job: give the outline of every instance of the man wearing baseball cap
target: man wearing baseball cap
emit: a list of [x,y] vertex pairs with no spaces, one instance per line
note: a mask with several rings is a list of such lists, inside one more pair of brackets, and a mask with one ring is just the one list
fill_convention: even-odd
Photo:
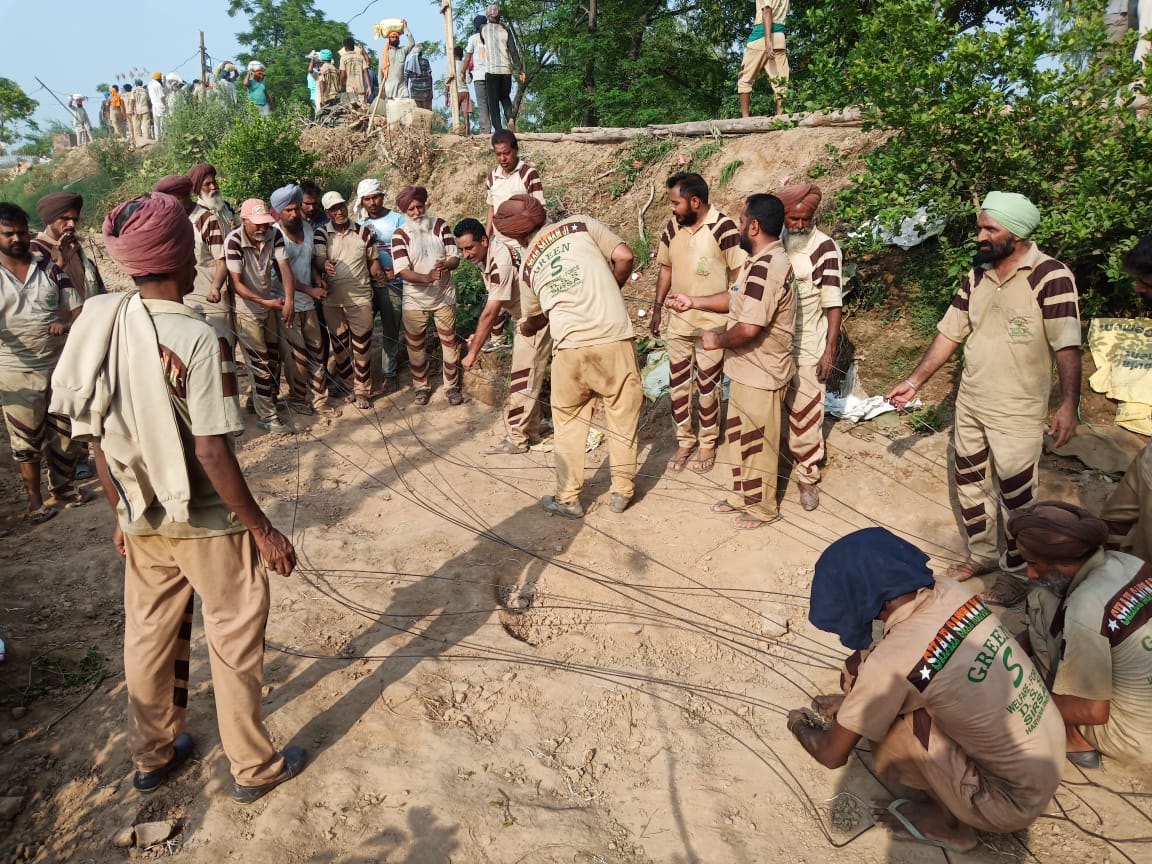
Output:
[[327,293],[323,300],[327,325],[333,338],[332,353],[338,376],[346,390],[352,385],[348,400],[361,410],[371,407],[371,362],[370,355],[373,320],[373,294],[371,281],[384,282],[387,276],[379,261],[376,240],[371,230],[350,219],[346,200],[339,192],[329,191],[322,196],[321,203],[329,218],[329,223],[315,231],[314,240],[315,257],[322,263]]
[[[384,395],[398,391],[399,348],[401,343],[403,282],[392,273],[386,282],[373,284],[373,312],[380,314],[383,340],[382,363]],[[394,234],[404,223],[404,214],[388,208],[380,181],[375,178],[366,178],[359,183],[356,192],[357,198],[356,217],[359,222],[371,229],[375,237],[380,265],[386,273],[393,270],[391,246]]]
[[[245,352],[252,399],[260,428],[273,433],[292,433],[292,429],[280,421],[276,413],[280,360],[279,352],[280,328],[291,323],[294,317],[296,286],[281,233],[270,230],[277,220],[261,199],[247,199],[241,206],[241,225],[225,238],[225,260],[236,299],[236,325],[237,337]],[[272,295],[271,268],[274,261],[284,287],[284,300],[278,299]]]

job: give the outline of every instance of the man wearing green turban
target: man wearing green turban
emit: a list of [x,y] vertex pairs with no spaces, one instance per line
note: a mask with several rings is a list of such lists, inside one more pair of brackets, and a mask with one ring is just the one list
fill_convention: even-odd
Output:
[[[968,272],[938,327],[938,334],[922,360],[906,380],[893,387],[885,398],[902,409],[963,344],[964,366],[956,402],[954,430],[955,467],[954,482],[968,545],[968,558],[948,573],[961,581],[985,574],[998,573],[997,581],[981,596],[987,603],[1012,606],[1028,593],[1026,566],[1013,539],[1002,532],[1010,513],[1034,503],[1038,484],[1037,466],[1046,430],[1057,448],[1070,441],[1076,429],[1081,373],[1081,332],[1074,274],[1063,264],[1040,251],[1030,238],[1041,222],[1041,214],[1028,198],[1016,192],[989,191],[978,214],[976,266]],[[1058,367],[1062,399],[1045,430],[1053,359]]]

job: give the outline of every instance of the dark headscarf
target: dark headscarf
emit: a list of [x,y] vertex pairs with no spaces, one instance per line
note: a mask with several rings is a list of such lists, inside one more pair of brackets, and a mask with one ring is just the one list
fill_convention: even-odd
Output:
[[1109,533],[1108,525],[1083,507],[1060,501],[1046,501],[1015,511],[1009,518],[1007,528],[1018,544],[1042,560],[1051,563],[1067,563],[1081,561],[1091,556],[1105,543]]
[[191,179],[184,175],[177,175],[173,174],[161,178],[154,186],[152,191],[172,195],[176,197],[186,197],[191,194],[193,186]]
[[36,206],[38,218],[46,226],[57,219],[70,210],[81,211],[83,204],[83,198],[80,194],[62,191],[46,195],[40,198]]
[[534,196],[523,194],[513,196],[501,204],[493,218],[493,227],[502,235],[516,239],[528,237],[537,231],[546,221],[546,209]]
[[401,213],[405,213],[414,200],[426,205],[428,200],[428,192],[425,187],[415,186],[407,186],[398,193],[396,200],[397,209]]
[[851,533],[831,544],[818,559],[811,589],[809,621],[818,628],[837,635],[844,646],[854,650],[865,650],[872,644],[872,626],[887,601],[936,583],[927,563],[929,556],[916,547],[883,528],[868,528]]
[[199,163],[192,166],[189,170],[187,175],[192,183],[192,193],[200,196],[202,183],[209,177],[216,177],[217,171],[215,167],[208,163]]
[[173,273],[190,261],[194,253],[194,230],[181,202],[175,197],[162,193],[153,193],[140,196],[118,206],[104,220],[102,231],[106,247],[113,260],[130,276],[161,275]]
[[[474,30],[477,34],[481,34],[484,27],[488,22],[486,15],[476,15],[473,20],[473,24]],[[481,40],[483,43],[483,38],[481,35]]]

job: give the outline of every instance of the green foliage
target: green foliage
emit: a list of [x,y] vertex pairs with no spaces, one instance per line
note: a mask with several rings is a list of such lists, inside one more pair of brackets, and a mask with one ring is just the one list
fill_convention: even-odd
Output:
[[299,146],[300,118],[281,114],[262,116],[253,109],[247,112],[232,128],[213,152],[211,160],[220,172],[222,190],[227,197],[240,200],[252,197],[266,199],[271,191],[285,184],[315,174],[316,156],[302,151]]
[[718,184],[720,188],[727,186],[735,175],[743,165],[743,161],[739,159],[735,159],[725,164],[721,170]]
[[72,127],[58,120],[54,120],[50,123],[49,127],[30,138],[22,145],[14,150],[15,154],[42,157],[51,156],[54,151],[52,136],[56,134],[68,134],[72,133]]
[[[841,197],[837,216],[857,226],[871,221],[890,228],[921,206],[946,222],[940,241],[935,283],[924,295],[942,306],[972,262],[974,219],[979,200],[992,189],[1027,193],[1045,216],[1034,238],[1042,249],[1069,264],[1077,274],[1085,315],[1128,306],[1130,291],[1119,267],[1119,258],[1152,223],[1152,129],[1130,106],[1142,73],[1131,60],[1133,35],[1120,45],[1109,44],[1098,9],[1059,10],[1043,22],[1035,12],[1018,11],[997,27],[967,29],[938,14],[933,0],[883,0],[856,23],[858,39],[844,57],[842,102],[866,105],[868,125],[894,134],[866,159],[867,169]],[[857,248],[875,247],[875,243],[856,241]]]
[[180,100],[166,120],[165,134],[159,146],[167,168],[172,172],[184,173],[191,165],[208,160],[215,149],[238,121],[248,116],[249,108],[246,103],[226,98],[210,98],[203,100]]
[[949,419],[948,412],[943,405],[933,405],[914,411],[905,418],[907,423],[914,432],[921,434],[935,434],[945,429]]
[[474,264],[462,259],[460,265],[453,275],[457,302],[456,321],[456,331],[462,338],[466,338],[475,332],[479,317],[487,301],[487,293],[480,270]]
[[12,143],[24,127],[34,130],[38,127],[31,119],[39,103],[27,95],[16,81],[0,76],[0,142]]
[[[329,20],[316,6],[314,0],[229,0],[228,12],[232,17],[241,13],[248,18],[249,29],[237,34],[237,41],[247,49],[236,57],[241,66],[252,60],[258,60],[266,65],[265,83],[278,111],[294,105],[310,107],[307,79],[308,61],[305,56],[312,51],[327,48],[335,55],[342,43],[351,33],[346,23]],[[243,96],[242,77],[237,83],[238,92]]]
[[711,140],[700,145],[694,150],[685,168],[686,171],[691,172],[700,173],[708,159],[723,149],[723,141],[718,135]]
[[112,182],[119,182],[128,176],[138,158],[134,156],[129,143],[123,140],[111,137],[95,141],[90,146],[89,151],[97,165],[101,174],[106,175]]
[[619,197],[627,192],[639,176],[651,165],[668,154],[673,149],[674,143],[670,138],[659,138],[646,134],[633,139],[617,170],[623,175],[621,179],[613,182],[610,186],[610,191],[613,197]]

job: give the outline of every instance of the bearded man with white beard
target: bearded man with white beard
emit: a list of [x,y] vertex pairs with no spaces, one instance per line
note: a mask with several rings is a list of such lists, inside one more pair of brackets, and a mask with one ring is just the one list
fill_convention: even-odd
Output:
[[234,322],[234,305],[229,287],[224,245],[225,237],[240,225],[235,213],[223,198],[218,184],[216,167],[207,163],[198,163],[190,169],[187,176],[192,183],[192,194],[196,196],[196,204],[189,215],[194,228],[196,273],[192,292],[184,297],[184,304],[203,315],[222,342],[228,346],[229,357],[234,351],[236,340]]
[[449,404],[458,406],[463,402],[460,380],[460,345],[455,331],[456,299],[451,274],[460,264],[455,238],[447,222],[426,212],[428,193],[424,187],[408,186],[397,195],[397,209],[406,216],[404,223],[394,234],[391,248],[395,275],[403,280],[402,315],[411,373],[415,390],[415,405],[428,405],[431,392],[426,346],[427,321],[429,313],[433,316],[443,355],[443,381]]

